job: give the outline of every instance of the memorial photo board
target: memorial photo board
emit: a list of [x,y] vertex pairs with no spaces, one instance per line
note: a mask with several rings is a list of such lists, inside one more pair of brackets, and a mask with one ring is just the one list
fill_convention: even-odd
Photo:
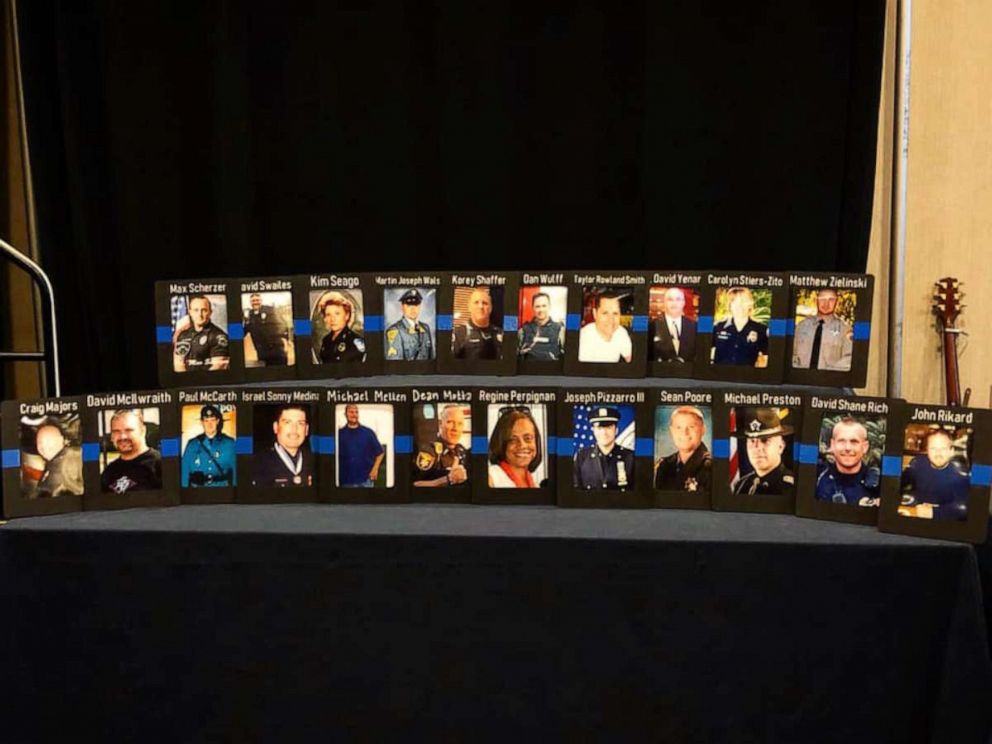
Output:
[[518,320],[517,375],[560,375],[563,371],[565,347],[569,289],[564,272],[525,271],[521,273],[518,297]]
[[476,421],[474,415],[475,389],[466,387],[411,388],[411,423],[412,447],[409,472],[411,502],[471,503],[474,465],[472,455],[473,451],[484,451],[488,445],[483,422]]
[[557,451],[558,505],[568,507],[622,508],[654,506],[654,496],[651,486],[653,471],[652,407],[646,404],[648,395],[641,388],[563,388],[559,393]]
[[472,457],[473,502],[481,504],[538,504],[551,505],[556,502],[556,408],[557,390],[553,388],[508,387],[478,390],[472,417],[486,441],[485,447],[473,447]]
[[80,511],[83,507],[84,485],[83,444],[83,397],[63,397],[17,401],[3,401],[1,413],[0,452],[2,456],[3,516],[7,518],[53,514]]
[[172,390],[86,394],[83,431],[84,476],[85,482],[84,509],[90,510],[179,505],[180,501],[179,470],[180,441],[176,417],[176,397]]
[[652,410],[654,465],[652,479],[655,506],[665,508],[710,509],[713,481],[713,404],[718,392],[709,389],[668,387],[647,389],[648,401]]
[[239,409],[240,392],[238,388],[184,388],[176,390],[180,448],[180,478],[181,500],[184,504],[234,503],[238,482],[238,450],[252,440],[245,434],[249,421]]
[[294,287],[298,281],[296,277],[266,277],[231,280],[234,306],[230,316],[240,323],[240,330],[230,339],[240,351],[244,366],[243,379],[247,382],[287,380],[297,378],[297,358],[294,301]]
[[511,375],[515,373],[517,360],[517,330],[518,272],[443,272],[438,325],[438,371],[447,374]]
[[442,276],[441,272],[422,272],[380,273],[372,274],[373,291],[379,294],[383,315],[382,355],[383,359],[382,371],[386,374],[428,374],[436,371],[438,355],[438,330]]
[[677,378],[693,378],[699,338],[698,324],[703,309],[700,304],[703,271],[652,271],[645,273],[648,285],[647,376]]

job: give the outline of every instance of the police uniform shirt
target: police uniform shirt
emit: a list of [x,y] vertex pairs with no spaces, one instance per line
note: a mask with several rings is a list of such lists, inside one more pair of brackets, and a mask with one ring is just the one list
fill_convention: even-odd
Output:
[[554,361],[562,358],[562,348],[563,324],[549,319],[544,325],[538,324],[536,320],[527,321],[518,331],[519,339],[519,354],[523,359],[545,361]]
[[258,455],[254,461],[253,485],[263,487],[279,487],[310,486],[313,482],[313,458],[308,445],[302,446],[297,452],[295,457],[290,456],[287,451],[282,450],[282,454],[286,456],[294,466],[292,470],[283,460],[274,443],[271,447]]
[[868,467],[862,463],[858,473],[847,474],[839,472],[834,463],[830,463],[825,466],[821,466],[817,477],[815,495],[818,500],[834,503],[844,503],[859,506],[862,499],[879,499],[880,473],[877,467]]
[[759,354],[768,355],[768,330],[766,326],[750,318],[739,332],[731,317],[716,326],[714,330],[714,352],[713,363],[718,364],[741,365],[755,366]]
[[182,358],[188,371],[209,366],[213,359],[229,359],[229,339],[227,333],[211,322],[205,325],[200,331],[196,331],[192,326],[181,332],[176,338],[174,350],[175,355]]
[[236,444],[233,438],[219,431],[212,439],[202,433],[190,439],[182,456],[181,471],[181,487],[230,487],[236,485]]
[[712,457],[705,444],[701,443],[686,462],[682,464],[678,451],[663,459],[659,465],[655,475],[655,489],[660,490],[683,491],[708,493],[711,486],[711,479]]
[[502,329],[498,326],[493,325],[483,328],[476,326],[470,321],[465,325],[459,325],[454,328],[452,338],[453,345],[452,349],[454,358],[467,359],[499,359],[501,355],[501,349],[503,337]]
[[[823,327],[817,365],[816,369],[838,371],[850,371],[852,362],[853,342],[851,335],[851,326],[836,315],[823,319]],[[793,355],[793,367],[805,369],[810,367],[810,359],[816,331],[820,319],[816,317],[809,317],[804,319],[796,326],[794,338]]]
[[283,341],[289,339],[289,330],[271,306],[262,305],[258,311],[252,310],[245,311],[243,326],[245,336],[250,334],[259,359],[263,361],[275,361],[285,364],[288,357]]
[[[445,477],[454,466],[461,465],[467,469],[469,451],[460,444],[450,445],[440,439],[436,439],[435,441],[421,448],[414,459],[413,476],[414,482],[430,481]],[[466,485],[468,481],[458,484],[452,485]]]
[[130,461],[119,457],[107,466],[101,476],[101,491],[122,494],[130,491],[145,490],[156,490],[162,488],[161,456],[158,450],[150,448]]
[[579,337],[578,362],[600,362],[604,363],[617,362],[625,362],[632,357],[632,342],[626,328],[622,326],[616,328],[609,341],[604,340],[597,330],[595,323],[589,323],[580,330]]
[[345,327],[335,338],[330,331],[325,335],[321,343],[320,357],[321,363],[346,362],[361,362],[365,360],[365,342],[363,337],[354,332],[351,328]]
[[338,481],[340,485],[362,485],[370,479],[370,472],[377,456],[384,454],[384,450],[374,431],[367,426],[359,425],[353,428],[347,426],[341,427],[338,431],[337,451]]
[[967,516],[967,504],[970,493],[970,477],[960,470],[958,464],[953,461],[939,469],[932,466],[925,455],[918,455],[912,459],[902,476],[900,493],[913,495],[913,504],[926,503],[936,506],[933,517],[942,520],[965,520]]
[[386,331],[385,338],[386,360],[430,360],[434,356],[430,325],[419,321],[412,322],[404,317],[389,326]]
[[35,497],[57,497],[65,494],[82,495],[84,490],[82,472],[82,460],[80,451],[76,448],[64,447],[52,459],[47,462],[41,478],[36,487]]
[[634,462],[634,452],[616,444],[609,453],[605,454],[596,445],[581,448],[575,455],[573,471],[573,484],[575,488],[588,490],[595,489],[618,490],[622,491],[634,488],[633,474]]
[[755,470],[739,480],[734,490],[734,495],[792,495],[795,487],[795,478],[792,472],[780,463],[775,469],[763,476],[759,476]]

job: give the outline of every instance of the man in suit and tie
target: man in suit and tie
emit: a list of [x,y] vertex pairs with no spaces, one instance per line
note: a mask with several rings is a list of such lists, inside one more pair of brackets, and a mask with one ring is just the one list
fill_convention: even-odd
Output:
[[695,354],[696,322],[684,316],[686,299],[683,290],[677,287],[669,287],[663,295],[664,313],[653,321],[652,337],[653,361],[680,363],[692,362]]

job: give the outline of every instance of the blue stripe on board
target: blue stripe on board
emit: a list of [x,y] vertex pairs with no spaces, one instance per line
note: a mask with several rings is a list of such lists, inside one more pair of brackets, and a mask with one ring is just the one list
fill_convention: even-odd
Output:
[[799,446],[798,461],[803,464],[814,464],[817,462],[819,454],[819,449],[818,445],[800,444]]
[[578,314],[566,314],[566,331],[576,331],[580,329],[581,316]]
[[785,336],[787,325],[786,320],[773,318],[769,321],[769,335],[775,337]]
[[451,331],[453,327],[453,316],[441,314],[437,316],[438,331]]
[[410,435],[396,435],[394,438],[394,450],[396,454],[410,454],[413,450],[413,437]]
[[645,315],[634,315],[632,323],[632,330],[635,332],[646,332],[648,328],[648,317]]
[[516,332],[518,329],[518,316],[514,315],[504,316],[504,322],[503,327],[505,332]]
[[315,435],[311,437],[311,446],[315,454],[326,455],[334,455],[336,450],[335,439],[333,435],[323,436]]
[[253,438],[250,436],[238,436],[236,440],[236,454],[241,455],[251,455],[253,452]]
[[94,462],[98,461],[100,452],[100,445],[96,442],[84,442],[81,448],[83,462]]
[[384,325],[384,320],[382,315],[366,315],[364,319],[364,330],[368,332],[379,332],[383,331]]
[[712,454],[715,459],[728,459],[730,455],[730,443],[729,439],[714,439],[712,443]]
[[698,317],[697,328],[697,333],[712,333],[713,329],[713,316],[707,315],[702,315]]
[[484,436],[480,436],[476,435],[471,437],[471,449],[477,453],[484,453],[488,448],[488,438]]
[[311,334],[312,328],[310,319],[300,319],[298,318],[293,320],[294,334],[298,336],[307,336]]
[[992,466],[979,464],[975,464],[972,468],[971,479],[972,486],[979,486],[983,487],[992,485]]
[[159,447],[162,457],[177,457],[179,454],[180,442],[179,438],[168,438],[160,440]]
[[882,459],[882,476],[889,477],[900,476],[902,469],[902,458],[899,456],[885,455]]
[[168,326],[156,326],[156,342],[160,344],[168,344],[172,342],[172,329]]
[[854,323],[853,332],[853,340],[858,341],[866,341],[870,339],[871,325],[870,321],[859,321]]
[[635,456],[640,457],[653,457],[653,450],[654,442],[653,438],[639,437],[635,441]]
[[234,341],[243,341],[244,337],[244,332],[243,325],[239,322],[235,323],[228,323],[228,332],[229,340]]
[[572,437],[558,437],[556,447],[557,455],[561,457],[571,457],[574,453],[574,445]]
[[16,468],[20,466],[20,450],[16,449],[8,449],[0,451],[0,465],[3,469]]

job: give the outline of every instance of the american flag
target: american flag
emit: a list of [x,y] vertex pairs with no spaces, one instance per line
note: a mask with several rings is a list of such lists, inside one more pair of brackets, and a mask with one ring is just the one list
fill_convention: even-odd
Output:
[[595,445],[595,439],[589,418],[597,409],[605,407],[616,408],[620,415],[616,443],[623,447],[633,450],[635,449],[635,424],[633,407],[629,405],[612,405],[608,406],[592,405],[575,405],[573,411],[573,435],[574,453],[586,446]]
[[738,448],[737,450],[736,421],[736,408],[731,407],[729,417],[729,430],[730,434],[729,441],[729,480],[731,491],[735,487],[740,478]]
[[173,295],[171,299],[171,314],[172,330],[176,328],[178,321],[185,317],[188,313],[187,297],[184,295]]

